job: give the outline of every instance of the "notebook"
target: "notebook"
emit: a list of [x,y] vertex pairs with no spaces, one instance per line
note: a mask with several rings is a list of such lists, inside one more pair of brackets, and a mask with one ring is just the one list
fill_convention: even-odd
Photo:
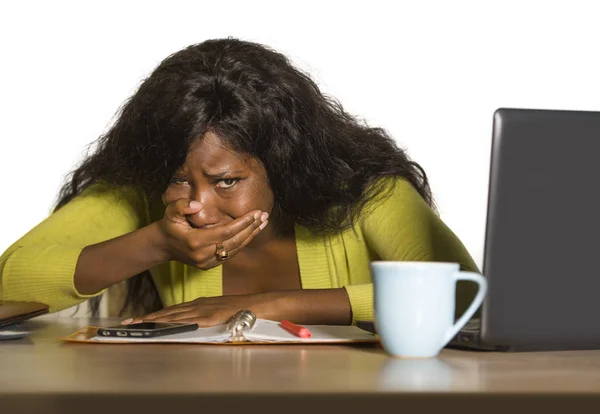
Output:
[[339,325],[302,325],[311,332],[311,338],[300,338],[281,327],[280,322],[257,318],[250,310],[244,310],[237,313],[229,323],[212,327],[200,328],[194,331],[187,332],[152,338],[110,337],[101,336],[97,334],[97,327],[90,326],[83,328],[62,340],[69,342],[100,343],[114,344],[133,343],[171,343],[216,344],[271,344],[294,343],[359,343],[378,342],[378,336],[355,326]]

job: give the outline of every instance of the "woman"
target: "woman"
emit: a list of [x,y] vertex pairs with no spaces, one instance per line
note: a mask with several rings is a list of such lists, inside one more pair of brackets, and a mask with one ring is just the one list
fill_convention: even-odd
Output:
[[[435,213],[426,175],[382,129],[368,127],[347,114],[338,103],[324,96],[310,78],[293,67],[286,57],[261,45],[234,39],[219,39],[193,45],[170,56],[160,64],[122,108],[114,125],[100,138],[96,149],[71,175],[61,191],[56,211],[12,246],[0,257],[2,300],[33,300],[47,303],[54,312],[100,295],[109,287],[127,280],[125,312],[144,320],[192,322],[207,326],[224,323],[240,309],[251,309],[261,318],[317,324],[348,324],[373,317],[372,288],[368,264],[373,260],[448,261],[460,263],[463,269],[477,270],[465,247]],[[469,305],[473,293],[468,285],[459,286],[458,313]]]

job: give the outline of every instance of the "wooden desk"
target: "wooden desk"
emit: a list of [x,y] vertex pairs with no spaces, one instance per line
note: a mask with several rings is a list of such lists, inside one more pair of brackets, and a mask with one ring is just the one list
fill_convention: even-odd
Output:
[[[12,341],[0,341],[0,413],[20,412],[2,409],[9,407],[29,412],[100,412],[112,414],[117,411],[145,414],[151,412],[206,412],[205,403],[219,412],[238,412],[246,404],[262,412],[307,412],[306,406],[324,408],[323,412],[371,412],[374,406],[394,404],[398,407],[416,406],[421,410],[434,407],[450,408],[453,403],[471,412],[467,399],[478,404],[490,399],[489,410],[514,403],[547,404],[552,408],[573,410],[573,403],[598,403],[600,395],[600,351],[529,353],[478,353],[445,349],[438,358],[406,360],[388,357],[379,346],[261,345],[231,346],[199,345],[113,345],[61,343],[60,338],[87,324],[86,320],[58,321],[41,316],[24,326],[32,332],[29,338]],[[101,324],[110,325],[116,321],[104,320]]]

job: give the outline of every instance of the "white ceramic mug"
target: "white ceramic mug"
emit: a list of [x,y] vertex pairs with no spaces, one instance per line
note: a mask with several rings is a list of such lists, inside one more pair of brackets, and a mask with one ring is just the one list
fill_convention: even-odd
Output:
[[[377,330],[384,348],[390,355],[402,357],[434,357],[458,332],[473,315],[481,304],[487,292],[487,282],[482,275],[472,272],[460,271],[458,263],[426,262],[375,261],[370,264],[374,287],[374,305]],[[470,306],[458,320],[454,323],[456,284],[458,280],[468,280],[478,283],[479,290]]]

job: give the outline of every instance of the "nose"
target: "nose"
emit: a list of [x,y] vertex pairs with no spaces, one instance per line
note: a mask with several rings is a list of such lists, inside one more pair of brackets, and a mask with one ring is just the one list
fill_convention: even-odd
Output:
[[218,207],[218,203],[214,196],[210,191],[204,190],[197,190],[194,195],[193,199],[202,203],[203,205],[202,209],[197,213],[187,216],[188,220],[192,226],[199,228],[215,225],[219,223],[221,215]]

